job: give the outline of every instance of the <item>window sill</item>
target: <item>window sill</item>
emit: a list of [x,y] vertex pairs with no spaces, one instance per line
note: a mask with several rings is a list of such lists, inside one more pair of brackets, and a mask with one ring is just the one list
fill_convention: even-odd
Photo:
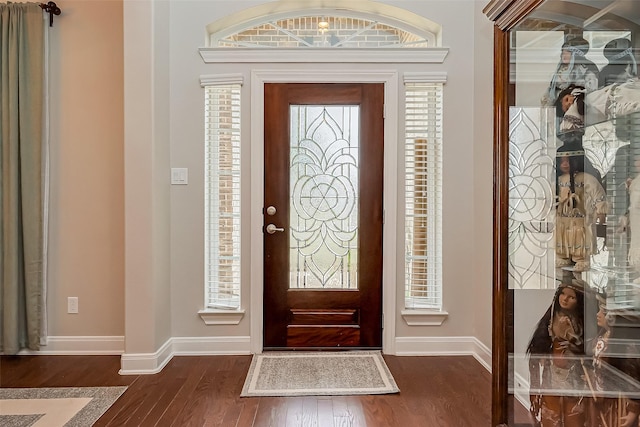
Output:
[[197,312],[206,325],[235,325],[239,324],[245,313],[245,310],[217,310],[210,309]]
[[441,326],[448,316],[448,312],[444,311],[425,310],[417,309],[412,309],[408,310],[402,310],[401,314],[406,323],[410,326]]

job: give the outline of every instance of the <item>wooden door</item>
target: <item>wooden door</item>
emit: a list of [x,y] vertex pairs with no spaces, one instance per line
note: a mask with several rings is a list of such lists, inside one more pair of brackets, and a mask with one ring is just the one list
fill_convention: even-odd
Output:
[[383,142],[383,84],[265,84],[265,151],[264,254],[264,349],[325,348],[380,348],[382,344],[382,306]]

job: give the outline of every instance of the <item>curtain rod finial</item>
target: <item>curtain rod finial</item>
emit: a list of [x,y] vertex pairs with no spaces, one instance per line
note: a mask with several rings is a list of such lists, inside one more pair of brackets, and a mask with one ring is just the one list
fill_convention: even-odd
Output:
[[61,10],[54,1],[49,1],[47,4],[41,3],[40,6],[44,11],[50,14],[50,18],[49,22],[51,27],[53,24],[53,16],[55,15],[59,15],[61,14]]

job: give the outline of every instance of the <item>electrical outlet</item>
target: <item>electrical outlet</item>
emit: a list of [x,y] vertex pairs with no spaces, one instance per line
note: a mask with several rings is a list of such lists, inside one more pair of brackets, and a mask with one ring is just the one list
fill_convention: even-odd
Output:
[[68,297],[68,313],[73,314],[77,314],[78,312],[79,304],[78,297]]
[[171,184],[176,185],[187,185],[188,183],[188,168],[171,168]]

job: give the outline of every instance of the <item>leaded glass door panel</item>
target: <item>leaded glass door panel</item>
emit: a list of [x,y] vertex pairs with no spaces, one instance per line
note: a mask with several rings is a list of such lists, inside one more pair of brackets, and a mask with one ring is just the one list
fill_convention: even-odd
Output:
[[382,231],[383,137],[383,110],[384,88],[382,84],[295,84],[265,84],[265,185],[264,216],[264,326],[265,348],[370,348],[381,347]]

